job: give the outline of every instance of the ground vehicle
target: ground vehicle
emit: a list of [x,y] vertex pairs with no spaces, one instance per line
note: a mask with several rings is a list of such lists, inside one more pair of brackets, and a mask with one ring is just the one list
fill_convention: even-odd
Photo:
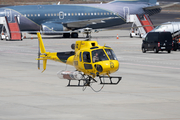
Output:
[[153,52],[158,53],[160,51],[168,51],[166,52],[170,53],[172,49],[172,36],[170,32],[149,32],[143,41],[142,46],[142,52],[145,53],[147,51],[155,51]]

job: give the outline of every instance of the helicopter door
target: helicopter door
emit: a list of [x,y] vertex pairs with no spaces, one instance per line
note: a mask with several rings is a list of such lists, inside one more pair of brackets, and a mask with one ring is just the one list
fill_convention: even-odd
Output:
[[87,69],[92,69],[91,60],[90,56],[90,52],[83,52],[83,56],[84,68]]

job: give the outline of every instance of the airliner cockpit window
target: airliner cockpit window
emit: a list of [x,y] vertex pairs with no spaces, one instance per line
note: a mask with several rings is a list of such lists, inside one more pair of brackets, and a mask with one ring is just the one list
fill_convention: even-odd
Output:
[[108,60],[108,58],[103,50],[104,49],[100,49],[92,51],[92,56],[93,62],[96,62]]

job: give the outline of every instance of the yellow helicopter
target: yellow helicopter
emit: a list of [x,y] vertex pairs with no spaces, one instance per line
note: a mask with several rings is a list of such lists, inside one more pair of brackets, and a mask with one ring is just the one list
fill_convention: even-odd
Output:
[[[38,60],[38,67],[40,70],[40,60],[43,60],[43,70],[44,68],[43,73],[46,69],[47,60],[52,60],[64,63],[70,65],[74,66],[76,69],[76,71],[62,71],[57,74],[59,78],[69,80],[69,82],[67,86],[69,86],[74,87],[72,86],[79,87],[89,86],[92,84],[90,83],[94,83],[98,82],[99,81],[94,78],[96,77],[100,79],[99,80],[100,84],[106,85],[105,84],[113,85],[117,85],[120,81],[122,77],[114,77],[110,76],[110,74],[116,72],[119,68],[119,63],[115,54],[111,47],[104,46],[100,46],[96,41],[84,40],[80,41],[76,41],[76,43],[71,45],[72,50],[74,51],[62,52],[46,52],[40,32],[37,33],[37,34],[39,42],[39,47],[38,58],[35,60]],[[71,84],[71,80],[76,80],[79,82],[75,85]],[[104,80],[104,78],[108,79],[108,82]],[[114,83],[114,79],[116,79],[115,81]]]

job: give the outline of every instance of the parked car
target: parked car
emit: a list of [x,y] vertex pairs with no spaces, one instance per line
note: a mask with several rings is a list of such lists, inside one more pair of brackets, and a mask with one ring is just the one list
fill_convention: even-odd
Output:
[[155,51],[153,52],[158,53],[160,51],[168,51],[166,52],[171,53],[172,47],[172,36],[170,32],[149,32],[145,38],[144,39],[142,45],[142,52],[145,53],[147,52],[145,51]]

